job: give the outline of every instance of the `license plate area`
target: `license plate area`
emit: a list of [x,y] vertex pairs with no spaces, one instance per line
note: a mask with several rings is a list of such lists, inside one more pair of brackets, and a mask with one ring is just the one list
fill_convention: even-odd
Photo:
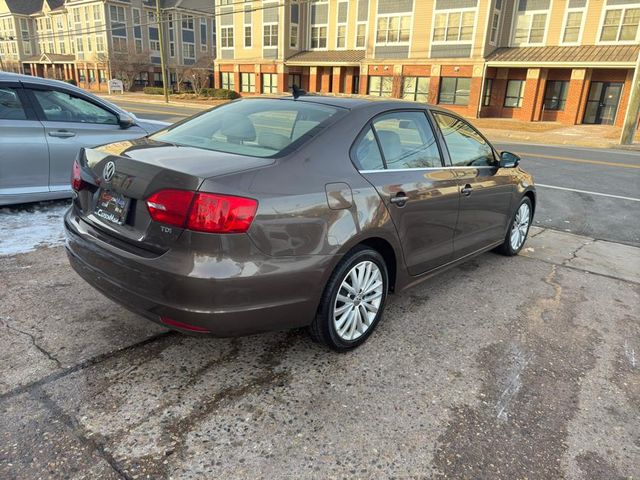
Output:
[[99,197],[94,210],[94,214],[98,217],[105,220],[122,226],[126,221],[131,199],[119,193],[108,190],[102,190],[99,195]]

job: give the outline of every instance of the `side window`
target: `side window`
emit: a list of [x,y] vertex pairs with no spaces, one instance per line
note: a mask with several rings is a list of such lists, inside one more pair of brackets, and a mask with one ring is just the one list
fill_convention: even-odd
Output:
[[355,145],[353,150],[354,156],[354,160],[359,170],[380,170],[384,169],[384,165],[382,159],[376,140],[371,127],[369,127],[366,132]]
[[373,126],[378,137],[387,169],[397,169],[442,167],[441,156],[432,130],[424,113],[420,112],[394,112],[375,118]]
[[432,112],[443,135],[453,166],[494,166],[496,162],[493,151],[490,145],[479,135],[477,131],[466,122],[458,118],[445,114]]
[[26,120],[27,118],[25,111],[16,90],[10,88],[0,87],[0,120]]
[[49,121],[118,125],[118,121],[116,115],[90,102],[64,92],[53,90],[32,90],[36,100],[44,112],[45,119]]

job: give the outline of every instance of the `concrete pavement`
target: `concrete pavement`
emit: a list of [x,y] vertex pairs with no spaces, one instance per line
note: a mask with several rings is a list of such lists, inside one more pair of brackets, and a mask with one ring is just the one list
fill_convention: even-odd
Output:
[[391,477],[440,478],[545,479],[640,478],[640,323],[640,249],[535,227],[521,255],[510,259],[489,252],[404,293],[391,296],[384,320],[367,344],[355,351],[341,356],[312,343],[301,330],[235,339],[194,338],[168,333],[108,301],[85,284],[68,267],[61,247],[0,259],[0,380],[0,478],[387,478]]

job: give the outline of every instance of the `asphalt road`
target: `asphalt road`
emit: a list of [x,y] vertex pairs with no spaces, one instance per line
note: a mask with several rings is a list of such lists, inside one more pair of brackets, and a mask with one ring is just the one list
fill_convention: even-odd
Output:
[[[640,247],[640,152],[618,150],[518,144],[496,143],[497,148],[516,152],[523,157],[522,167],[532,173],[539,188],[539,203],[535,220],[536,225],[587,236],[597,239],[614,241]],[[143,103],[128,101],[116,101],[119,105],[141,117],[174,122],[201,111],[204,107],[166,105],[161,103]]]

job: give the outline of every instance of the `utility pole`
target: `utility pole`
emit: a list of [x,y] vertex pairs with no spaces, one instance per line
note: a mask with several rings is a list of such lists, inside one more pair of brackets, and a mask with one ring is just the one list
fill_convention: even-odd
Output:
[[634,75],[633,77],[630,95],[621,135],[620,144],[624,145],[628,145],[632,144],[640,117],[640,53],[639,53]]
[[158,32],[160,53],[162,76],[163,91],[166,104],[169,103],[169,100],[167,75],[165,62],[164,39],[162,15],[160,4],[160,0],[156,0],[156,13],[158,28]]

